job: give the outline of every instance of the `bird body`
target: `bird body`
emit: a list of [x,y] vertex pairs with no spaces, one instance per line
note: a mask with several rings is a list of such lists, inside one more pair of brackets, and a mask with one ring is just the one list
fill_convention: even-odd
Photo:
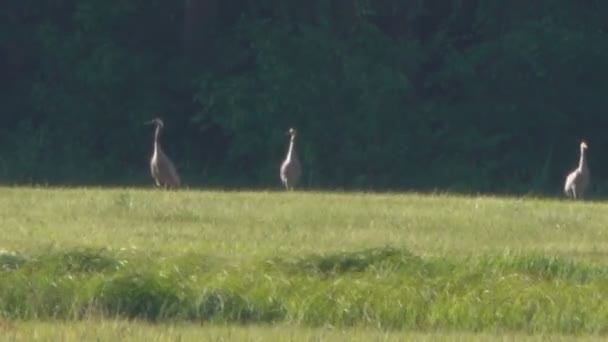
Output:
[[290,142],[287,154],[285,159],[282,164],[280,168],[280,178],[283,184],[287,190],[294,190],[295,186],[297,185],[301,175],[301,166],[295,150],[296,130],[291,127],[287,133],[290,137]]
[[578,167],[567,176],[564,188],[565,195],[574,199],[583,199],[590,182],[590,174],[589,169],[587,165],[586,154],[587,144],[583,141],[580,145],[580,156],[579,163]]
[[161,130],[164,126],[163,122],[159,117],[146,123],[148,124],[155,124],[156,126],[154,142],[154,150],[150,162],[150,166],[151,174],[157,186],[168,188],[175,188],[179,187],[181,183],[180,178],[173,163],[167,155],[162,150],[160,143],[160,134]]

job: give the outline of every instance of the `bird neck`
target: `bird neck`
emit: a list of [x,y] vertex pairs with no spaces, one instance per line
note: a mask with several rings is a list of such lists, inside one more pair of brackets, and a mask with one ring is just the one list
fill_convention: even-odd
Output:
[[586,169],[587,167],[587,165],[585,153],[585,149],[582,149],[581,147],[580,156],[580,157],[578,169],[581,170]]
[[154,154],[157,154],[160,149],[160,133],[161,129],[160,125],[157,125],[156,127],[154,141]]
[[295,155],[295,136],[292,136],[290,140],[290,142],[286,159],[289,160],[291,160]]

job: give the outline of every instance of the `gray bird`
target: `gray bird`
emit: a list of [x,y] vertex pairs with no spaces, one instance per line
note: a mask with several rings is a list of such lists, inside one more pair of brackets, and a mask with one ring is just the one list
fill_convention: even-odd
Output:
[[144,124],[152,124],[156,125],[154,141],[154,151],[150,161],[150,166],[151,174],[154,179],[157,186],[161,186],[167,188],[176,188],[180,186],[180,178],[173,163],[166,154],[162,151],[159,140],[161,130],[164,126],[162,119],[156,118]]
[[585,152],[587,148],[587,144],[583,141],[580,145],[580,158],[578,167],[567,176],[564,188],[565,195],[574,199],[583,199],[590,182],[590,174],[586,159]]
[[294,189],[298,182],[301,174],[301,166],[296,153],[295,148],[295,142],[297,133],[294,128],[290,128],[286,134],[290,136],[290,142],[287,154],[285,159],[282,164],[280,168],[280,178],[283,184],[287,190],[294,190]]

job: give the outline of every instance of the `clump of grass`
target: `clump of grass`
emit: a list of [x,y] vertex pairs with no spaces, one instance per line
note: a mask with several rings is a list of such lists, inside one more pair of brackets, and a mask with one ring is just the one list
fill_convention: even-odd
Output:
[[84,282],[80,279],[67,275],[47,273],[40,269],[33,269],[25,268],[21,271],[0,272],[0,311],[3,316],[26,319],[37,318],[70,318],[75,311]]
[[[405,249],[379,248],[358,251],[304,255],[296,258],[289,256],[234,265],[218,259],[188,254],[188,261],[182,258],[142,262],[127,262],[105,250],[75,250],[23,258],[23,262],[0,270],[0,316],[17,318],[82,318],[90,311],[113,317],[159,321],[165,320],[204,321],[227,323],[261,323],[284,322],[309,326],[332,325],[407,330],[511,331],[578,334],[583,333],[605,333],[608,308],[603,304],[608,298],[608,267],[537,254],[508,254],[455,258],[417,256]],[[212,267],[196,266],[207,261],[212,262]]]
[[0,249],[0,268],[5,269],[14,269],[18,267],[27,262],[27,258],[21,256],[14,252],[5,251]]
[[260,303],[258,303],[244,295],[227,289],[205,289],[201,294],[198,300],[196,301],[192,318],[205,321],[246,323],[252,323],[261,322],[268,323],[283,320],[286,315],[286,311],[283,305],[276,298],[268,297]]
[[608,279],[608,267],[600,267],[577,262],[563,257],[555,256],[537,255],[516,256],[512,257],[502,258],[502,262],[508,268],[512,268],[512,271],[526,274],[547,280],[555,280],[559,279],[564,280],[574,281],[578,283],[586,283],[595,279]]
[[131,272],[110,277],[99,284],[99,288],[94,295],[94,303],[100,307],[101,311],[111,316],[120,316],[130,318],[139,318],[151,320],[157,320],[171,318],[183,318],[183,307],[188,305],[189,299],[192,298],[191,290],[182,283],[180,283],[178,278],[147,270],[142,272]]
[[274,259],[268,261],[268,265],[281,265],[286,271],[295,272],[315,273],[321,275],[336,275],[353,272],[363,272],[370,269],[400,269],[405,267],[410,268],[421,268],[423,261],[406,250],[387,247],[382,248],[372,248],[360,251],[334,253],[318,254],[287,260]]
[[97,273],[116,270],[122,265],[121,261],[117,258],[111,256],[102,250],[86,249],[78,249],[55,253],[45,258],[43,262],[51,264],[54,263],[59,271],[71,273]]

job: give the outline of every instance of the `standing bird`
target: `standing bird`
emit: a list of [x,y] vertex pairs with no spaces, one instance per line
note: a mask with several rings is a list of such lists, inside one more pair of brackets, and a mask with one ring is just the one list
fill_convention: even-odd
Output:
[[294,189],[298,182],[301,174],[301,167],[295,149],[295,142],[297,133],[294,128],[290,128],[286,134],[290,136],[290,142],[287,154],[285,159],[282,164],[280,168],[280,177],[283,184],[287,190],[294,190]]
[[180,178],[173,163],[166,154],[162,151],[159,140],[161,129],[165,126],[161,118],[156,118],[144,124],[152,124],[156,125],[154,141],[154,151],[150,161],[151,174],[154,179],[157,186],[161,186],[167,188],[176,188],[180,186]]
[[587,144],[583,141],[580,145],[580,158],[578,168],[571,172],[566,178],[564,189],[565,195],[574,199],[583,199],[586,191],[590,182],[590,174],[586,159],[585,152],[587,148]]

